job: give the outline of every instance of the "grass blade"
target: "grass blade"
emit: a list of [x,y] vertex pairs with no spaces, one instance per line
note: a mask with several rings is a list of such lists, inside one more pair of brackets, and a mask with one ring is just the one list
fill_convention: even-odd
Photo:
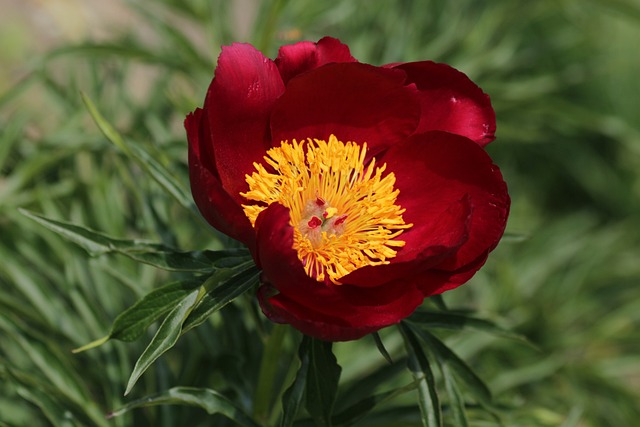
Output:
[[129,157],[135,161],[163,188],[172,196],[176,199],[181,206],[197,215],[197,210],[189,192],[179,185],[177,179],[170,174],[163,166],[150,156],[147,152],[133,144],[127,144],[122,137],[116,130],[100,113],[94,103],[90,100],[86,94],[82,93],[82,98],[93,119],[106,138],[123,151]]

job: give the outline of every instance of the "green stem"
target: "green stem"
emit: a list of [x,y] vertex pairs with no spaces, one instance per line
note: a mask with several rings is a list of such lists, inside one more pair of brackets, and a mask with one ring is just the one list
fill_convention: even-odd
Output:
[[265,344],[261,362],[259,375],[254,398],[254,408],[253,412],[254,418],[264,426],[269,418],[274,396],[279,395],[274,389],[274,385],[278,371],[278,363],[282,355],[282,347],[287,329],[287,325],[281,325],[275,324],[271,333]]

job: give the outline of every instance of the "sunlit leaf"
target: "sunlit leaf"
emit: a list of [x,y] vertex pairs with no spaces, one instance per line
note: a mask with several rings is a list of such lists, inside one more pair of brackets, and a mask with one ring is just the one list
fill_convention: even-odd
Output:
[[176,343],[182,332],[182,325],[193,308],[202,289],[197,289],[192,291],[176,305],[163,321],[153,338],[145,350],[136,363],[127,385],[125,395],[129,393],[142,374],[150,367],[153,362]]
[[81,352],[101,345],[111,339],[115,339],[128,342],[137,340],[148,328],[151,324],[173,309],[175,305],[202,284],[202,280],[187,280],[172,283],[157,289],[146,295],[135,304],[123,312],[115,319],[110,332],[107,336],[73,351],[76,352]]

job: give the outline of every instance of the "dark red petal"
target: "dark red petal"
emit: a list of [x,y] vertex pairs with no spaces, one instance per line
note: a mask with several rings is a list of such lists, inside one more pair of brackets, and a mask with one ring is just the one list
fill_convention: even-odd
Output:
[[394,68],[404,70],[407,74],[407,82],[415,84],[419,92],[422,110],[422,117],[416,133],[420,133],[432,130],[441,130],[464,136],[483,146],[495,139],[495,114],[488,96],[463,73],[445,64],[424,61],[400,64]]
[[223,187],[238,203],[247,202],[238,194],[248,189],[244,176],[254,171],[253,163],[262,161],[266,151],[270,147],[269,126],[269,116],[274,103],[284,90],[284,85],[275,64],[252,46],[248,44],[234,44],[223,48],[218,60],[215,76],[209,88],[204,108],[209,119],[211,134],[210,140],[212,145],[218,174]]
[[465,283],[474,276],[477,271],[483,266],[487,259],[488,254],[491,250],[487,250],[475,260],[456,270],[452,271],[433,269],[428,270],[416,278],[414,284],[423,291],[425,297],[442,293],[448,290],[453,289]]
[[433,131],[411,137],[403,144],[390,149],[382,159],[396,176],[396,186],[399,190],[397,203],[407,211],[402,215],[406,222],[416,225],[401,235],[407,247],[429,247],[432,236],[425,224],[433,223],[444,211],[464,197],[469,197],[471,215],[468,224],[451,224],[451,227],[468,227],[468,240],[455,253],[438,264],[435,268],[454,272],[484,256],[497,245],[505,229],[510,203],[506,185],[498,168],[483,149],[469,139],[444,132]]
[[419,121],[420,112],[416,89],[403,86],[405,78],[404,74],[398,70],[385,69],[358,63],[329,64],[298,76],[290,81],[285,92],[275,105],[271,119],[272,136],[275,143],[285,140],[313,138],[327,139],[333,133],[342,141],[367,142],[372,153],[376,152],[400,142],[414,131]]
[[342,43],[337,39],[329,37],[324,37],[316,43],[305,41],[289,45],[282,46],[279,50],[278,55],[275,62],[279,69],[285,84],[292,78],[301,73],[311,70],[328,63],[337,62],[358,62],[352,57],[348,46]]
[[440,263],[445,259],[455,253],[468,239],[469,226],[471,214],[470,197],[466,196],[447,207],[441,212],[426,216],[419,222],[414,223],[410,234],[406,234],[409,239],[408,243],[405,238],[405,232],[396,239],[407,243],[387,265],[360,268],[343,278],[344,282],[360,286],[378,286],[383,283],[403,279],[409,281],[415,276]]
[[231,237],[252,247],[254,238],[254,231],[249,221],[236,201],[223,189],[215,170],[214,160],[211,150],[210,132],[208,122],[203,110],[197,108],[193,113],[189,114],[185,120],[185,124],[189,145],[189,167],[191,187],[194,200],[204,218],[215,228]]
[[365,288],[348,285],[329,285],[315,281],[306,275],[293,246],[293,229],[289,224],[288,210],[279,204],[273,204],[260,214],[256,224],[258,256],[263,269],[264,288],[260,295],[261,306],[267,316],[277,322],[290,323],[305,333],[323,339],[333,341],[355,339],[367,333],[398,322],[412,313],[423,300],[423,294],[414,286],[407,286],[402,283],[386,284],[371,288]]

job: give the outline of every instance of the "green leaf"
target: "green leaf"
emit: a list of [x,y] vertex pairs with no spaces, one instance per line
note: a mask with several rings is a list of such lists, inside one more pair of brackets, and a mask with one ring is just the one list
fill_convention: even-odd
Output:
[[442,367],[442,372],[445,386],[449,399],[450,407],[456,427],[467,427],[468,425],[465,408],[465,405],[463,397],[458,387],[456,380],[451,371],[453,370],[445,363]]
[[463,314],[453,313],[432,312],[422,311],[416,311],[410,316],[408,320],[420,327],[433,328],[438,328],[454,330],[463,330],[468,329],[481,331],[525,342],[527,342],[526,338],[514,332],[503,328],[490,321],[467,316]]
[[373,338],[377,348],[380,353],[385,359],[389,364],[393,364],[393,361],[390,355],[384,345],[378,333],[374,331],[371,335]]
[[269,419],[271,412],[272,405],[276,400],[278,390],[274,390],[278,371],[278,362],[283,357],[282,350],[282,345],[284,341],[288,327],[287,325],[275,324],[272,329],[270,334],[264,345],[257,384],[255,388],[253,404],[253,410],[254,418],[259,421],[264,423]]
[[[210,315],[219,310],[255,285],[259,273],[255,265],[251,261],[236,269],[222,269],[217,271],[200,287],[187,293],[179,303],[175,304],[171,311],[164,320],[154,337],[137,362],[129,380],[125,394],[128,394],[131,389],[145,370],[162,354],[172,347],[177,341],[180,335],[204,322]],[[152,300],[163,300],[161,293]],[[171,289],[179,293],[178,289]]]
[[20,208],[21,213],[86,250],[92,256],[97,256],[109,253],[116,253],[124,255],[137,261],[170,271],[193,272],[209,272],[218,268],[231,267],[247,261],[249,257],[248,251],[244,249],[213,251],[203,251],[181,252],[164,245],[143,241],[112,238],[102,233],[94,231],[84,227],[61,221],[51,219]]
[[298,348],[298,357],[300,361],[300,365],[295,378],[292,384],[285,392],[282,398],[282,405],[283,411],[280,423],[280,427],[291,427],[298,413],[306,386],[309,369],[310,359],[310,347],[311,337],[304,336]]
[[383,388],[389,384],[397,384],[406,373],[407,358],[403,356],[391,364],[386,363],[382,364],[378,368],[367,372],[366,376],[359,376],[355,379],[347,383],[345,387],[341,387],[339,395],[336,402],[336,406],[335,410],[340,413],[360,401],[365,400],[370,397],[373,391],[377,390],[381,387]]
[[318,426],[331,426],[331,418],[337,392],[341,369],[332,351],[332,343],[318,340],[312,338],[309,345],[310,349],[309,354],[309,368],[306,386],[306,406],[307,410]]
[[437,294],[430,297],[428,299],[435,304],[438,309],[443,311],[447,311],[447,307],[443,297],[441,294]]
[[366,397],[333,417],[333,422],[335,426],[346,425],[352,425],[368,415],[379,405],[389,401],[398,396],[413,390],[415,390],[416,386],[413,382],[411,384],[385,392]]
[[140,377],[158,357],[175,345],[182,332],[182,326],[197,301],[202,289],[202,288],[192,291],[181,301],[177,304],[164,320],[150,343],[137,361],[129,380],[124,394],[127,395]]
[[131,402],[107,415],[108,418],[119,416],[133,409],[151,406],[162,405],[187,405],[199,407],[203,409],[209,414],[219,414],[223,415],[241,426],[248,427],[260,427],[246,413],[230,400],[221,394],[213,390],[205,388],[185,387],[175,387],[161,393],[136,400]]
[[461,359],[442,342],[436,337],[430,333],[419,329],[414,330],[444,367],[448,367],[456,374],[459,379],[463,381],[468,389],[480,403],[488,406],[492,405],[492,399],[491,392],[485,384],[465,362]]
[[260,272],[252,261],[250,261],[237,267],[236,269],[227,269],[218,271],[205,282],[206,293],[202,296],[197,305],[191,312],[185,322],[183,328],[185,332],[203,323],[210,315],[219,310],[239,296],[256,285]]
[[155,290],[146,295],[132,306],[120,314],[115,320],[108,335],[73,351],[75,353],[81,352],[101,345],[111,339],[115,339],[127,342],[135,341],[145,332],[150,325],[162,316],[170,311],[176,304],[176,302],[182,300],[196,288],[202,285],[202,281],[194,280],[185,280],[171,283]]
[[164,167],[141,148],[132,144],[127,144],[116,130],[101,114],[93,102],[83,93],[81,93],[82,98],[93,119],[106,138],[118,147],[129,157],[135,161],[163,188],[172,196],[176,199],[181,206],[197,215],[197,209],[189,193],[177,183],[177,179],[170,174]]
[[403,322],[399,325],[403,336],[408,357],[408,367],[411,372],[418,387],[419,403],[423,424],[426,427],[442,427],[442,420],[441,409],[434,377],[429,363],[412,330]]

